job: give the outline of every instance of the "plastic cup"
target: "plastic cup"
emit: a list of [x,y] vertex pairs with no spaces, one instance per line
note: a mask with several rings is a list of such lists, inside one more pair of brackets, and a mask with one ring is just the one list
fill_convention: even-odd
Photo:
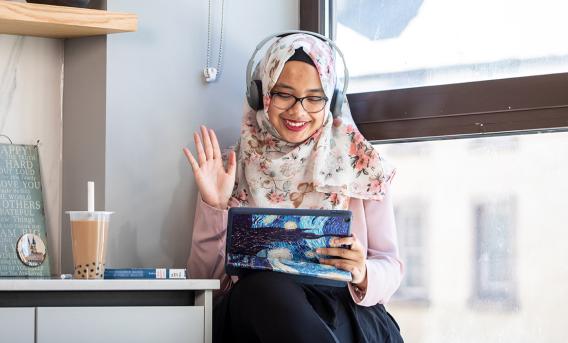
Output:
[[96,211],[92,212],[86,211],[66,211],[70,215],[72,248],[74,267],[74,273],[73,277],[76,279],[102,279],[104,275],[108,236],[110,215],[114,212]]

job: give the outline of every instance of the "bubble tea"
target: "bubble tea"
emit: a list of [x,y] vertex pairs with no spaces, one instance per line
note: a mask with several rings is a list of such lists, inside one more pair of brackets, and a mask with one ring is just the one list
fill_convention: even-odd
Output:
[[69,211],[71,223],[71,233],[72,249],[74,265],[74,279],[102,279],[104,274],[108,235],[109,221],[111,212],[93,211],[95,212],[83,211]]
[[98,211],[94,211],[94,182],[88,182],[88,211],[68,211],[71,223],[71,236],[74,267],[74,279],[102,279],[104,275],[109,225],[110,215],[114,212]]

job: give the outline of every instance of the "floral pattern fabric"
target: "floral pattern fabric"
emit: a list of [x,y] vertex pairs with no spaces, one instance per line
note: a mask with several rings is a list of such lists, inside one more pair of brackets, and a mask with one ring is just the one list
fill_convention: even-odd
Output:
[[283,140],[268,119],[268,108],[270,104],[270,90],[274,86],[288,59],[301,47],[314,61],[326,96],[331,100],[336,80],[335,66],[333,50],[323,41],[310,35],[302,34],[292,34],[275,40],[257,67],[256,72],[262,80],[264,108],[255,112],[245,103],[245,107],[239,142],[236,149],[238,163],[236,181],[230,206],[280,207],[286,208],[347,209],[349,198],[382,200],[385,193],[385,183],[391,181],[394,175],[394,169],[389,168],[377,150],[362,136],[353,123],[347,108],[334,122],[329,108],[330,101],[326,104],[323,125],[304,142],[295,144]]

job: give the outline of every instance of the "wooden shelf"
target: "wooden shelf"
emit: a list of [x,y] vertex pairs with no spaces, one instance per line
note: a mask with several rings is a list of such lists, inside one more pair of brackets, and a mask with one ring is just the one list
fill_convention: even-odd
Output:
[[130,13],[119,13],[100,10],[26,3],[22,3],[0,0],[0,34],[25,35],[54,38],[72,38],[101,35],[123,32],[133,32],[137,30],[137,15]]

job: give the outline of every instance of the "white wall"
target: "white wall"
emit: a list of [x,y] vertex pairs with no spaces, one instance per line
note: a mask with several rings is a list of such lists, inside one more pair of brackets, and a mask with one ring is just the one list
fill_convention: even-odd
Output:
[[[15,144],[35,144],[39,139],[40,143],[39,152],[48,238],[48,246],[53,273],[59,272],[61,187],[61,109],[63,57],[63,40],[7,35],[0,35],[0,133],[9,136]],[[0,142],[9,143],[3,137]]]
[[[112,223],[108,259],[108,266],[183,266],[189,253],[196,189],[191,171],[181,151],[182,147],[192,145],[192,132],[204,124],[216,129],[224,146],[233,145],[238,135],[245,84],[245,69],[249,56],[257,42],[270,33],[299,28],[299,0],[250,0],[226,1],[224,59],[223,74],[218,82],[206,85],[200,77],[205,64],[207,39],[207,1],[137,1],[115,0],[108,4],[108,10],[133,12],[139,15],[139,32],[109,35],[107,50],[107,68],[105,184],[105,209],[117,211]],[[63,249],[63,272],[72,272],[70,250],[68,237],[61,237],[62,209],[61,200],[62,178],[61,158],[62,146],[62,76],[64,53],[64,40],[0,35],[0,133],[7,134],[17,143],[32,143],[41,140],[40,154],[51,259],[54,273],[60,272],[60,254]],[[216,64],[219,17],[216,17],[216,31],[212,57]],[[219,8],[220,0],[213,0],[214,7]]]
[[[135,12],[139,17],[139,30],[135,33],[112,35],[108,36],[107,63],[107,81],[106,174],[105,203],[108,210],[117,211],[111,224],[110,247],[107,266],[119,267],[142,266],[184,266],[189,253],[196,189],[191,170],[182,153],[182,146],[192,146],[192,134],[202,123],[216,129],[223,147],[234,144],[238,136],[245,85],[245,70],[248,59],[258,41],[271,33],[299,28],[299,1],[282,0],[274,1],[251,0],[225,1],[225,35],[223,75],[215,84],[204,84],[201,74],[206,61],[208,1],[200,1],[141,1],[112,0],[108,2],[108,10]],[[213,64],[217,61],[217,40],[213,44],[212,54]],[[214,37],[218,39],[219,21],[217,16]],[[213,0],[214,7],[220,9],[220,1]]]

